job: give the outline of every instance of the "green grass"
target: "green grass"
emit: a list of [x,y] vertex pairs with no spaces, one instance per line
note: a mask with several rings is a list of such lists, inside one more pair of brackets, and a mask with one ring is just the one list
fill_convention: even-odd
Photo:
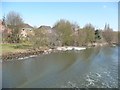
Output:
[[20,43],[18,44],[1,44],[2,54],[6,53],[10,52],[8,53],[13,52],[22,52],[26,51],[26,50],[31,48],[32,45],[30,44]]

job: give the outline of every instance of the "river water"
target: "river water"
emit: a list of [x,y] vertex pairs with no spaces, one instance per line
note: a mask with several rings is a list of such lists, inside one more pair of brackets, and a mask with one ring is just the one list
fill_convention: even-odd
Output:
[[104,47],[100,48],[90,48],[85,50],[79,51],[70,51],[53,53],[46,55],[40,55],[36,57],[32,57],[21,60],[5,61],[2,64],[2,88],[118,88],[118,47]]

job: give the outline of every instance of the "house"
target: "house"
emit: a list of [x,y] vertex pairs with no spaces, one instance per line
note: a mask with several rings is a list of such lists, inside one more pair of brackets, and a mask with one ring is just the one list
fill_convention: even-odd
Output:
[[5,26],[3,24],[1,19],[0,22],[0,33],[1,33],[5,30]]
[[54,45],[58,45],[58,41],[57,38],[58,40],[58,35],[56,33],[54,28],[52,28],[49,26],[48,26],[43,25],[39,27],[38,30],[42,30],[42,33],[46,35],[48,39],[48,41],[50,44],[51,45],[56,46]]
[[34,34],[33,29],[33,27],[28,24],[23,24],[23,25],[20,31],[20,36],[22,37],[26,37],[24,38],[31,36],[29,35],[33,35]]
[[48,26],[43,25],[38,28],[38,29],[42,30],[42,31],[45,35],[47,33],[48,34],[52,33],[52,28],[49,26]]
[[23,24],[23,25],[19,33],[20,33],[19,36],[20,36],[20,40],[24,41],[29,40],[32,35],[34,35],[33,28],[33,27],[28,24]]
[[7,42],[5,40],[7,37],[8,39],[11,34],[12,34],[12,30],[4,25],[1,19],[0,22],[0,32],[2,39],[2,43],[3,43]]

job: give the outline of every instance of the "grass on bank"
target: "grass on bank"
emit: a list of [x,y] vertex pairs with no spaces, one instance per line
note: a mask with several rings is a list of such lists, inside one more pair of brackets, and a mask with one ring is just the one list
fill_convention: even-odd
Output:
[[17,44],[1,44],[1,50],[2,54],[4,54],[12,52],[22,52],[26,51],[26,50],[31,48],[33,46],[31,44],[21,43]]
[[[30,43],[16,43],[18,44],[14,43],[16,44],[12,43],[11,44],[9,43],[5,44],[1,44],[0,47],[1,50],[0,51],[1,54],[16,53],[19,52],[25,52],[27,50],[37,49],[37,47],[35,47]],[[49,49],[48,47],[44,46],[39,48],[41,51]]]

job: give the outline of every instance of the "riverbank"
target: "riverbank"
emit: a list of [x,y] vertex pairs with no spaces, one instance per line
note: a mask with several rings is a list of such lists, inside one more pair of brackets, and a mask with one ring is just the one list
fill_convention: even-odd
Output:
[[13,44],[5,43],[7,44],[2,44],[0,45],[1,47],[1,51],[0,49],[1,53],[0,51],[1,55],[1,59],[4,60],[12,59],[17,58],[22,58],[30,55],[34,55],[38,53],[42,53],[44,50],[49,49],[47,47],[43,47],[38,50],[38,49],[33,48],[33,45],[32,45],[28,43],[19,43],[15,44],[17,43],[11,43]]
[[29,50],[22,52],[16,52],[8,53],[10,52],[2,54],[2,60],[6,60],[15,59],[26,57],[31,55],[35,55],[38,54],[45,52],[40,50],[39,51]]
[[33,49],[29,49],[25,51],[19,52],[21,51],[17,52],[12,52],[2,53],[2,60],[6,60],[19,59],[19,58],[22,59],[26,57],[31,57],[37,55],[43,54],[44,55],[49,54],[53,52],[65,51],[72,50],[83,50],[87,48],[83,47],[79,47],[69,46],[65,46],[63,47],[57,47],[53,49],[47,48]]
[[[77,50],[83,50],[87,48],[103,46],[109,45],[107,44],[100,44],[102,45],[97,44],[93,46],[80,47],[70,46],[56,47],[53,48],[53,49],[46,47],[40,47],[39,49],[37,48],[31,48],[33,47],[28,44],[27,45],[25,44],[16,44],[18,45],[14,44],[6,44],[8,45],[4,44],[3,43],[2,49],[2,53],[1,51],[2,55],[1,54],[3,62],[5,59],[5,61],[15,59],[25,59],[23,58],[33,57],[39,55],[44,55],[49,54],[53,52],[59,52],[64,51],[75,50],[79,51]],[[113,44],[112,46],[114,46]]]

